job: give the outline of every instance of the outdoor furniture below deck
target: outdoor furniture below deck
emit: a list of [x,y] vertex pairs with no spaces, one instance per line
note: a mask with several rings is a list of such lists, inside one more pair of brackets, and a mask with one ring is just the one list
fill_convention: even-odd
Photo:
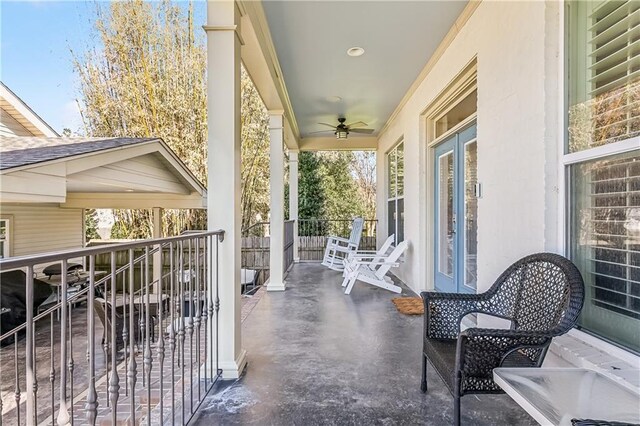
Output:
[[[421,386],[423,393],[427,391],[426,367],[428,359],[454,396],[454,423],[460,425],[460,398],[466,394],[483,393],[503,393],[502,389],[493,381],[493,369],[497,367],[540,367],[553,337],[564,334],[573,327],[582,308],[584,296],[583,280],[576,266],[567,259],[559,255],[550,253],[541,253],[524,257],[509,267],[484,294],[470,294],[422,292],[425,313],[424,320],[422,378]],[[472,313],[490,315],[511,321],[511,329],[470,328],[461,332],[460,323],[465,316]]]
[[534,369],[514,368],[496,368],[493,373],[494,380],[510,397],[522,407],[538,422],[543,425],[569,426],[574,425],[640,424],[640,394],[593,370],[574,368],[538,368]]

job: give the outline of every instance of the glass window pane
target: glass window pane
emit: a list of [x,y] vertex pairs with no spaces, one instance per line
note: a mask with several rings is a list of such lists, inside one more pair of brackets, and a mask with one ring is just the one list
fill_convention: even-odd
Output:
[[396,201],[391,199],[388,203],[388,235],[396,234]]
[[569,47],[569,107],[568,152],[574,152],[608,144],[631,138],[640,135],[640,48],[639,44],[637,18],[640,13],[640,2],[624,2],[609,0],[601,2],[583,1],[569,1],[567,43]]
[[439,185],[438,204],[438,255],[439,263],[438,268],[439,272],[448,276],[453,276],[453,261],[454,237],[455,235],[453,217],[454,210],[453,199],[454,182],[453,169],[454,164],[453,151],[443,155],[438,160],[439,166],[438,187]]
[[464,150],[465,180],[464,210],[465,215],[464,220],[464,285],[474,289],[476,288],[477,280],[477,215],[478,210],[476,193],[477,175],[477,144],[475,141],[465,144]]
[[570,257],[582,272],[585,283],[585,302],[579,323],[584,328],[634,350],[640,351],[640,151],[627,153],[570,166],[571,198],[572,213],[571,224]]
[[396,181],[397,171],[396,150],[394,149],[387,155],[388,161],[388,198],[396,198]]
[[401,198],[404,194],[404,144],[400,143],[397,148],[397,155],[396,153],[397,161],[397,196]]
[[462,122],[476,112],[477,108],[477,90],[474,90],[456,105],[442,117],[436,121],[435,126],[436,138],[440,136]]
[[397,201],[397,233],[396,244],[404,240],[404,199],[400,197]]

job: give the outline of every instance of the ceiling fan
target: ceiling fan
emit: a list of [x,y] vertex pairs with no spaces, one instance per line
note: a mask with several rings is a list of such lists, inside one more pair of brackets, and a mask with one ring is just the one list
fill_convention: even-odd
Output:
[[[369,129],[361,128],[369,125],[361,121],[354,122],[349,124],[345,124],[346,118],[340,116],[338,119],[339,125],[334,125],[326,123],[318,123],[318,124],[332,128],[337,139],[347,139],[349,133],[355,133],[370,134],[374,132],[374,129]],[[327,132],[331,130],[321,130],[323,131],[311,132],[314,133],[318,133]]]

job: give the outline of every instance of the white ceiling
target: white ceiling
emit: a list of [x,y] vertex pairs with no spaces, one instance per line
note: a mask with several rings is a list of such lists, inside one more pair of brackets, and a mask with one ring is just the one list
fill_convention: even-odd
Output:
[[[467,0],[429,1],[348,1],[344,2],[324,1],[281,1],[269,0],[263,4],[287,88],[302,138],[324,128],[319,122],[337,123],[337,116],[343,115],[351,122],[362,120],[378,133],[466,5]],[[345,51],[355,45],[365,49],[364,56],[350,58]],[[337,103],[326,100],[337,95],[343,100]],[[331,136],[330,132],[312,136]]]

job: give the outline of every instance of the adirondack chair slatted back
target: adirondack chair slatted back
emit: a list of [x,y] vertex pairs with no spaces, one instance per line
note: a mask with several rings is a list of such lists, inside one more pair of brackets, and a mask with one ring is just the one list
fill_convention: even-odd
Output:
[[391,267],[390,263],[394,263],[397,262],[406,249],[408,244],[407,241],[403,241],[394,248],[389,255],[384,261],[385,264],[379,265],[375,273],[375,275],[378,279],[383,280],[385,276]]
[[363,229],[364,223],[364,218],[358,217],[353,220],[351,232],[349,240],[349,245],[353,246],[357,249],[359,245]]
[[373,270],[380,262],[384,262],[384,258],[391,247],[395,239],[395,234],[391,234],[376,253],[377,258],[373,259],[370,266]]

